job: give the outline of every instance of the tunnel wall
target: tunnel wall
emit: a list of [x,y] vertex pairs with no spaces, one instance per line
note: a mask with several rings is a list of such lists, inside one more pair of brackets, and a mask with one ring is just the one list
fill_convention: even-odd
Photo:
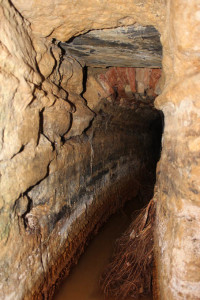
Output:
[[158,272],[160,291],[159,299],[200,299],[200,251],[199,244],[200,238],[199,234],[200,224],[199,196],[200,190],[200,163],[199,156],[200,146],[199,133],[200,135],[199,108],[200,99],[199,92],[199,75],[200,65],[199,56],[200,46],[199,35],[200,9],[198,1],[178,1],[168,1],[167,9],[166,28],[162,37],[164,48],[163,68],[166,76],[166,80],[165,87],[162,93],[156,100],[156,106],[163,110],[165,117],[165,125],[162,156],[157,171],[157,181],[158,191],[156,232],[158,267]]
[[[153,107],[153,99],[144,104],[145,98],[143,89],[142,94],[144,99],[137,99],[137,105],[132,107],[125,102],[116,101],[115,90],[110,91],[113,85],[119,90],[119,83],[116,77],[108,90],[102,80],[96,82],[95,72],[85,74],[80,64],[73,57],[64,57],[56,41],[35,37],[29,22],[20,15],[12,4],[2,0],[1,5],[2,26],[1,31],[1,139],[1,156],[0,241],[1,245],[0,262],[0,299],[50,299],[63,276],[67,275],[80,256],[89,240],[112,213],[118,209],[127,201],[142,193],[144,197],[140,205],[145,204],[145,199],[152,195],[152,187],[150,191],[146,187],[155,183],[155,165],[160,153],[155,154],[155,149],[152,141],[157,139],[151,125],[155,120],[160,119],[160,115]],[[123,93],[119,95],[130,100],[133,95],[124,83]],[[131,83],[138,84],[139,80],[132,78]],[[84,81],[91,86],[84,90]],[[125,69],[119,68],[118,72],[129,72]],[[95,90],[96,96],[90,93]],[[102,76],[106,72],[102,69]],[[146,90],[150,84],[146,83]]]
[[[153,25],[160,31],[163,48],[163,60],[162,93],[156,100],[157,107],[163,110],[165,117],[165,129],[163,139],[163,150],[157,173],[157,220],[155,233],[156,249],[156,263],[158,287],[157,295],[159,299],[199,299],[200,290],[199,265],[200,252],[199,241],[200,216],[199,209],[199,81],[199,5],[197,0],[153,1],[95,1],[75,3],[59,0],[55,9],[54,1],[43,2],[39,4],[34,1],[9,1],[1,0],[1,74],[1,110],[0,167],[1,171],[0,226],[1,248],[0,296],[5,299],[24,299],[37,298],[39,293],[47,294],[48,287],[55,283],[55,279],[62,269],[60,262],[64,260],[69,266],[82,250],[84,245],[79,243],[81,236],[85,242],[93,225],[86,227],[86,211],[91,220],[100,220],[103,212],[99,209],[99,216],[92,208],[88,211],[88,202],[93,201],[99,203],[108,203],[107,197],[115,198],[119,194],[123,196],[127,190],[124,180],[136,180],[138,173],[128,172],[125,179],[123,174],[107,165],[109,180],[104,180],[107,174],[102,174],[100,184],[97,177],[95,183],[101,193],[94,193],[93,199],[81,200],[79,208],[72,212],[64,194],[73,191],[77,198],[81,181],[77,169],[91,171],[91,159],[93,151],[91,147],[91,132],[80,138],[80,134],[88,127],[95,116],[80,96],[83,91],[82,82],[83,73],[79,64],[70,57],[60,65],[62,54],[56,44],[51,44],[52,38],[63,41],[92,29],[116,27],[137,23]],[[62,185],[62,180],[71,173],[77,178],[73,178],[74,186]],[[104,136],[99,127],[96,119],[96,142],[93,146],[101,149],[97,136]],[[134,151],[127,151],[125,157],[134,163],[136,158]],[[115,145],[120,139],[117,131],[116,138],[113,144],[123,153],[124,145]],[[60,136],[64,135],[71,140],[63,145]],[[109,213],[116,208],[110,200]],[[117,175],[112,186],[111,179],[112,172]],[[137,184],[134,183],[135,190],[130,192],[132,197],[137,191]],[[51,188],[57,182],[60,190]],[[124,160],[118,168],[127,166]],[[73,222],[79,215],[79,223]],[[134,141],[131,137],[129,148]],[[110,156],[107,149],[105,158]],[[99,105],[104,106],[104,100]],[[67,273],[68,267],[62,273]],[[51,229],[49,223],[54,224]],[[71,228],[70,235],[67,228]],[[70,252],[71,256],[65,256]]]

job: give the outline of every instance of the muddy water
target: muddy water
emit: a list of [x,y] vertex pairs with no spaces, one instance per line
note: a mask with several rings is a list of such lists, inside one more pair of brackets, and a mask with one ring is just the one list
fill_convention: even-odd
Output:
[[[99,233],[91,242],[87,248],[85,252],[81,257],[77,266],[75,266],[70,275],[63,283],[59,290],[55,295],[53,299],[56,300],[116,300],[112,298],[107,298],[103,295],[99,289],[99,279],[100,275],[108,262],[112,252],[116,238],[127,228],[131,221],[130,212],[133,208],[128,204],[125,209],[116,214],[112,216],[109,220],[103,227]],[[152,300],[151,296],[137,298],[143,300]],[[133,298],[129,298],[126,300],[133,300]]]

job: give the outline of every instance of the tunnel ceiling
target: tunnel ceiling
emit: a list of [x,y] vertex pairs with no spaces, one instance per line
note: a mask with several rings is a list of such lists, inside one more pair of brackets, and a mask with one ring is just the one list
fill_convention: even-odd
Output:
[[113,66],[124,67],[145,67],[154,68],[161,67],[162,49],[159,32],[152,26],[143,26],[136,24],[135,25],[126,27],[119,27],[114,29],[94,30],[74,38],[69,41],[64,43],[60,43],[60,46],[65,50],[67,55],[71,55],[78,59],[83,65],[101,67]]

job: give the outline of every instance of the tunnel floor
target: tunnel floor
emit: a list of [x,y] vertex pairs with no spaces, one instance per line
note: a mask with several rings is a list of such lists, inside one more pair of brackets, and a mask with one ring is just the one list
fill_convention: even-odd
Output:
[[[55,294],[53,300],[113,300],[117,300],[115,298],[105,297],[100,290],[99,283],[99,279],[104,269],[108,263],[113,251],[115,245],[115,241],[128,227],[131,222],[134,218],[135,214],[139,208],[139,200],[140,199],[136,198],[131,201],[125,204],[124,208],[112,216],[110,218],[107,223],[103,226],[98,234],[90,243],[85,252],[81,257],[78,263],[74,268],[68,278],[66,278],[60,287]],[[145,296],[141,296],[138,298],[134,298],[137,300],[153,300],[152,295],[147,295]],[[125,299],[127,300],[134,299],[130,297]]]

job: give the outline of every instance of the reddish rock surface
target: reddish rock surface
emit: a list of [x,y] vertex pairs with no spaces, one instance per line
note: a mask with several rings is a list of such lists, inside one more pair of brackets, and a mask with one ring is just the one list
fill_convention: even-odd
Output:
[[149,81],[149,88],[153,89],[154,93],[155,91],[156,85],[161,76],[161,71],[162,73],[161,69],[151,69]]
[[133,96],[130,94],[139,93],[143,94],[147,92],[150,88],[152,92],[152,96],[156,96],[156,91],[155,93],[156,85],[161,75],[161,69],[137,68],[112,67],[97,76],[99,82],[103,85],[105,90],[107,91],[107,95],[114,94],[119,98],[128,97]]

